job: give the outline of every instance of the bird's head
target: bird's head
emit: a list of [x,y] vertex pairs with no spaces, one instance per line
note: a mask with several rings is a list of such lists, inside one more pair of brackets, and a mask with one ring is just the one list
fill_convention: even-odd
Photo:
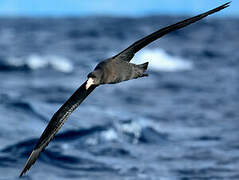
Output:
[[103,74],[101,70],[97,69],[98,70],[95,70],[92,72],[88,74],[88,79],[86,85],[86,89],[87,89],[92,85],[99,85],[101,81],[102,77]]

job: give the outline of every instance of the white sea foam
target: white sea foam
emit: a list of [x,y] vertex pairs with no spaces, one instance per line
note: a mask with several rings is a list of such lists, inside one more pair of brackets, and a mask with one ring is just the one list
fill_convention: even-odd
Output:
[[20,58],[14,57],[7,59],[8,64],[15,67],[21,67],[26,66],[29,68],[33,70],[49,67],[61,72],[68,73],[73,71],[73,64],[67,59],[63,57],[55,56],[41,56],[33,54],[25,58]]
[[[124,138],[124,135],[130,135],[132,139],[132,143],[137,144],[141,136],[144,129],[149,128],[154,130],[159,133],[161,132],[161,128],[160,125],[157,124],[149,120],[149,119],[140,118],[136,120],[138,121],[120,122],[116,123],[114,126],[114,128],[111,128],[100,133],[101,137],[103,140],[112,142],[113,141],[125,141],[121,138]],[[92,139],[89,139],[88,144],[94,145],[98,143],[98,141],[93,141],[93,144],[92,141],[91,143]]]
[[107,130],[102,132],[101,134],[102,138],[103,138],[108,141],[116,141],[118,139],[118,135],[116,131],[113,129],[109,129]]
[[180,57],[170,55],[163,50],[161,49],[146,49],[141,51],[134,57],[133,62],[137,64],[140,64],[148,61],[149,63],[149,68],[150,70],[159,71],[167,71],[171,72],[178,71],[191,70],[193,67],[193,63]]

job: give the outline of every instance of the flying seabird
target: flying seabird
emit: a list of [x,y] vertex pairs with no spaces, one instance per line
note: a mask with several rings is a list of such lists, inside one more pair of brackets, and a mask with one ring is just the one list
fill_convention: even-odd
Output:
[[230,5],[230,1],[216,8],[204,13],[185,20],[179,22],[161,29],[137,41],[121,52],[113,57],[112,57],[101,62],[95,67],[94,71],[88,74],[88,78],[74,93],[60,108],[53,116],[41,136],[34,148],[23,169],[19,177],[21,177],[35,162],[41,153],[46,147],[53,138],[58,131],[63,125],[72,112],[80,105],[83,101],[94,89],[100,85],[105,84],[111,84],[120,83],[120,82],[138,78],[148,76],[145,72],[148,66],[148,62],[138,65],[129,62],[138,51],[157,39],[171,32],[184,27],[195,22],[204,18],[207,16],[226,8]]

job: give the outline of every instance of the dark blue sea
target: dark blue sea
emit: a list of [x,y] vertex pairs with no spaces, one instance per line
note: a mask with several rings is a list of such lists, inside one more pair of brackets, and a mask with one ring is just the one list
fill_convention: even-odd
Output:
[[[113,85],[104,85],[97,88],[71,116],[31,169],[23,178],[27,180],[67,180],[71,179],[96,180],[239,180],[239,31],[239,19],[233,18],[216,18],[211,16],[202,21],[178,31],[169,34],[145,48],[135,56],[132,62],[137,63],[149,62],[149,77],[129,81]],[[135,18],[119,17],[46,18],[0,18],[0,180],[16,180],[34,146],[53,114],[87,78],[87,74],[93,69],[98,62],[114,55],[125,48],[138,39],[162,27],[177,22],[185,17],[155,16]]]

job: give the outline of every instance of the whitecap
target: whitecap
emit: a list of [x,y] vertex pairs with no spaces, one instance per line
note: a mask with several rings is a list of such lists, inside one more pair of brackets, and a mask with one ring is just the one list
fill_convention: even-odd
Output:
[[118,135],[116,131],[113,129],[109,129],[107,130],[102,132],[101,134],[102,138],[103,138],[108,141],[116,141],[118,139]]
[[148,61],[149,63],[149,69],[155,71],[166,71],[173,72],[178,71],[191,70],[193,67],[193,63],[180,57],[170,55],[163,50],[161,49],[146,49],[141,51],[134,57],[132,62],[138,64],[140,64]]
[[68,73],[73,71],[73,64],[67,59],[62,57],[54,56],[50,56],[48,57],[51,63],[50,63],[53,68],[59,71]]
[[43,57],[36,55],[29,55],[31,56],[27,57],[25,62],[22,63],[26,63],[24,64],[28,65],[29,68],[34,70],[37,69],[43,68],[49,65],[49,64],[48,60],[44,57]]
[[118,126],[120,132],[124,134],[129,134],[133,135],[134,138],[133,141],[134,144],[138,143],[139,138],[142,132],[143,127],[138,123],[136,122],[131,121],[133,122],[120,124],[120,126]]
[[51,55],[43,56],[32,54],[27,57],[23,58],[17,57],[12,57],[7,59],[8,66],[9,65],[15,67],[27,67],[32,70],[35,70],[49,67],[53,69],[61,72],[68,73],[72,72],[74,68],[73,65],[70,60],[67,59],[63,57]]
[[86,141],[86,144],[89,145],[93,146],[99,144],[98,139],[94,137],[90,137],[92,138],[88,138]]

